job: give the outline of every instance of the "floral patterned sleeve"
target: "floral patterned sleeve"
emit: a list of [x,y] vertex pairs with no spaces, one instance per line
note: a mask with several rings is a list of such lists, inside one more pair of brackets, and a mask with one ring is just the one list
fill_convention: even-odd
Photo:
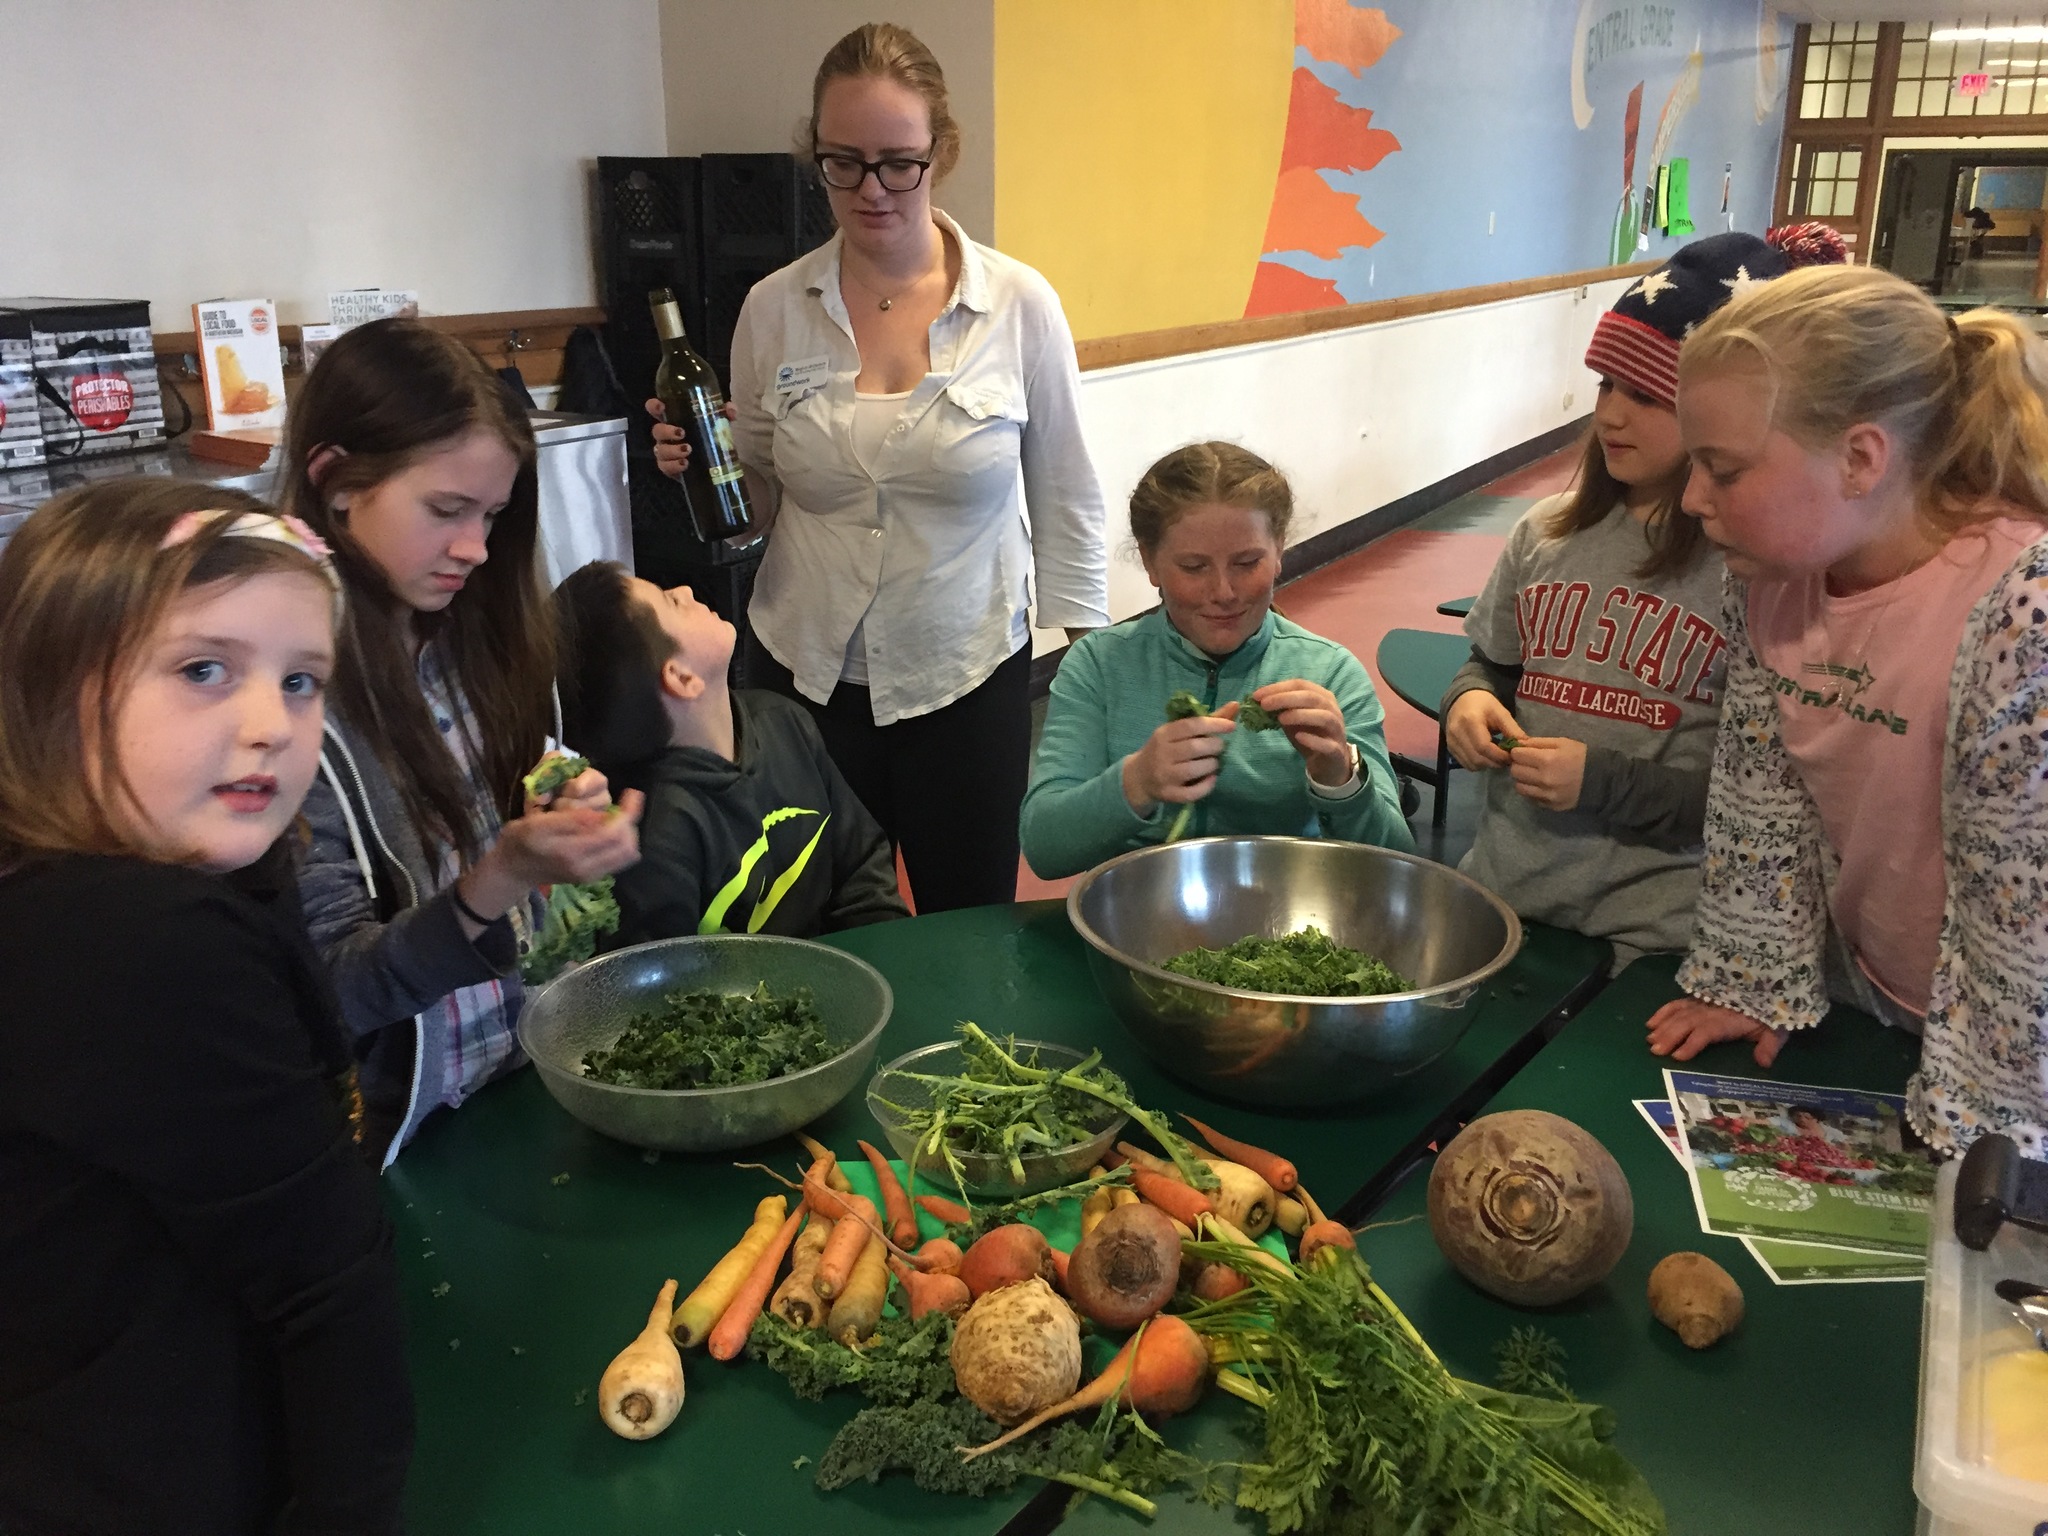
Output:
[[1782,743],[1777,700],[1747,635],[1747,586],[1731,577],[1725,587],[1724,632],[1729,636],[1728,665],[1706,810],[1705,855],[1693,945],[1677,976],[1680,986],[1694,998],[1745,1014],[1774,1028],[1794,1030],[1817,1025],[1828,1009],[1824,956],[1828,927],[1823,870],[1825,836],[1817,809]]
[[1908,1089],[1908,1111],[1916,1130],[1935,1146],[1953,1152],[1988,1130],[2007,1134],[2032,1158],[2048,1157],[2048,684],[2048,538],[2029,546],[1970,614],[1952,683],[1943,789],[1944,848],[1947,897],[1920,1068]]

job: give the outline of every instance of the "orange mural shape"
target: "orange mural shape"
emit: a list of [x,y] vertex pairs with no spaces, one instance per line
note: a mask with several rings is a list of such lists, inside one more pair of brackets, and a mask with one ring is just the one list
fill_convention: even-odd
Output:
[[1383,234],[1359,213],[1356,196],[1332,189],[1313,168],[1299,167],[1283,171],[1278,179],[1264,244],[1266,253],[1300,251],[1335,260],[1345,249],[1371,247]]
[[1281,170],[1301,167],[1359,172],[1373,170],[1385,156],[1400,149],[1399,139],[1389,131],[1370,127],[1371,111],[1342,104],[1335,90],[1304,68],[1296,69],[1293,76],[1286,133],[1282,151]]
[[1258,264],[1251,292],[1244,313],[1248,316],[1277,315],[1345,305],[1346,301],[1332,280],[1312,276],[1275,261],[1263,260]]
[[1375,65],[1402,32],[1381,10],[1354,7],[1345,0],[1296,0],[1296,43],[1316,59],[1340,64],[1356,74]]

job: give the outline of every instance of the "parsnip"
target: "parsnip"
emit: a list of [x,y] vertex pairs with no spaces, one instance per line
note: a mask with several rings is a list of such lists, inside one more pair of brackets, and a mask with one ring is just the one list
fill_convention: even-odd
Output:
[[606,1427],[625,1439],[644,1440],[659,1434],[675,1420],[684,1401],[685,1387],[680,1355],[670,1334],[677,1281],[670,1279],[662,1285],[643,1332],[615,1357],[601,1377],[598,1393],[599,1414]]
[[1217,1213],[1249,1237],[1257,1239],[1273,1224],[1278,1197],[1269,1184],[1256,1172],[1238,1163],[1212,1157],[1204,1160],[1218,1178],[1219,1188],[1209,1196]]

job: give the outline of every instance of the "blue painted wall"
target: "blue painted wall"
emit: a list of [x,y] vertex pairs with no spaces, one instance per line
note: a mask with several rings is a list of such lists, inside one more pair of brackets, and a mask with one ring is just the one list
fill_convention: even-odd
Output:
[[[1666,100],[1698,51],[1697,98],[1678,120],[1666,154],[1690,160],[1693,237],[1650,236],[1646,257],[1666,255],[1686,240],[1732,227],[1720,212],[1724,165],[1733,164],[1732,226],[1762,233],[1773,202],[1793,29],[1759,0],[1675,0],[1665,4],[1591,0],[1385,0],[1380,6],[1403,33],[1376,65],[1358,74],[1297,52],[1297,63],[1337,90],[1343,103],[1372,110],[1372,126],[1396,134],[1402,146],[1367,173],[1322,172],[1329,185],[1357,195],[1359,212],[1384,235],[1333,260],[1295,251],[1265,258],[1335,282],[1344,299],[1354,302],[1578,270],[1608,263],[1622,185],[1624,112],[1630,91],[1643,84],[1634,191],[1637,199],[1654,169],[1651,153]],[[1583,103],[1575,113],[1574,59],[1582,67]],[[1760,38],[1778,46],[1760,65]]]

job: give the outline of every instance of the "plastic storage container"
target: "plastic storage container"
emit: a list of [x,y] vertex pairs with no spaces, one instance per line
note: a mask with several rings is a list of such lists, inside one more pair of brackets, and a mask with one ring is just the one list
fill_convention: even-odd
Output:
[[[1925,1292],[1919,1413],[1914,1487],[1921,1506],[1919,1536],[2048,1536],[2048,1482],[2004,1474],[1993,1464],[1995,1425],[1987,1420],[1986,1369],[2019,1352],[2043,1353],[1993,1289],[1999,1279],[2015,1278],[2048,1285],[2048,1236],[2006,1224],[1986,1252],[1969,1251],[1954,1235],[1953,1216],[1957,1161],[1940,1169],[1932,1221],[1932,1242]],[[2048,1477],[2048,1443],[2033,1451]]]

